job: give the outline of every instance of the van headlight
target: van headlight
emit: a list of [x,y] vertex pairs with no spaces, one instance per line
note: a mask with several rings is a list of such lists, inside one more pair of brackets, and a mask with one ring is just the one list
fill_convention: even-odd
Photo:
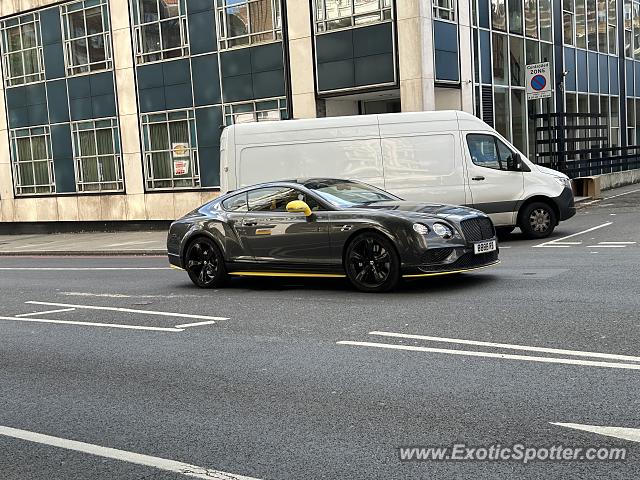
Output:
[[453,237],[453,233],[452,229],[448,226],[444,224],[440,223],[434,223],[432,227],[434,232],[435,233],[439,236],[443,238],[448,239]]
[[567,188],[571,188],[571,180],[567,177],[556,177],[558,176],[554,177],[558,183],[562,186]]
[[429,227],[423,224],[419,223],[415,223],[414,225],[413,223],[413,230],[419,234],[422,235],[426,235],[430,232]]

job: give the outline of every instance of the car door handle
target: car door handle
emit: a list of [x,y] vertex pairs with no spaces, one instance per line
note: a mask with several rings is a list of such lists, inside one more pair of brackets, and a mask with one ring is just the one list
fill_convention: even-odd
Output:
[[242,224],[243,226],[250,227],[257,226],[258,224],[257,220],[244,220]]
[[485,180],[485,177],[483,176],[476,176],[471,178],[473,179],[471,180],[477,181],[481,181]]

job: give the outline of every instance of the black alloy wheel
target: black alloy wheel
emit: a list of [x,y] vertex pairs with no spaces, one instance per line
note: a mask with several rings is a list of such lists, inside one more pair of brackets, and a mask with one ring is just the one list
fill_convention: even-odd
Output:
[[348,246],[345,257],[345,270],[350,281],[358,290],[366,292],[381,292],[388,291],[397,286],[400,278],[400,261],[393,245],[385,236],[372,232],[365,232],[355,237]]
[[188,248],[185,257],[185,268],[190,278],[195,285],[201,288],[212,288],[221,286],[226,278],[226,271],[223,258],[219,249],[211,239],[200,237],[193,241]]
[[535,202],[526,206],[521,213],[519,225],[526,237],[532,239],[538,239],[548,237],[556,227],[557,223],[556,215],[552,207],[546,203],[540,202]]

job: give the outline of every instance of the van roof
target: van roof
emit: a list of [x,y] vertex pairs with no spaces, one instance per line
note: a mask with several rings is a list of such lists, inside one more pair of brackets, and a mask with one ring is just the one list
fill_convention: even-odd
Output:
[[[478,118],[467,112],[452,110],[440,111],[407,112],[367,115],[361,115],[304,119],[295,119],[291,121],[274,121],[250,122],[231,125],[226,128],[235,132],[236,136],[250,135],[254,133],[266,134],[271,133],[280,133],[292,131],[338,128],[346,126],[353,127],[368,127],[409,123],[436,122],[456,122],[458,129],[467,129],[490,130],[489,126]],[[462,128],[462,124],[466,124],[467,128]]]

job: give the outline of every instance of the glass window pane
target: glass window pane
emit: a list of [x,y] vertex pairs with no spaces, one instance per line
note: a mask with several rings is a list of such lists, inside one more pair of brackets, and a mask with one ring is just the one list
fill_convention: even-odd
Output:
[[249,4],[249,15],[251,24],[250,27],[253,33],[263,32],[273,30],[273,11],[272,7],[273,3],[272,0],[259,0]]
[[537,4],[537,0],[524,0],[525,33],[528,36],[534,38],[538,38],[538,25]]
[[506,85],[508,83],[507,76],[508,69],[507,56],[507,37],[504,35],[493,33],[493,75],[494,83],[502,85]]
[[149,127],[150,134],[151,150],[169,150],[170,148],[169,144],[168,129],[167,124],[161,123],[163,124],[151,124]]
[[584,0],[576,0],[575,8],[576,12],[575,22],[576,24],[576,30],[575,34],[576,40],[576,46],[582,48],[586,48],[587,43],[586,30],[586,20],[585,7]]
[[71,61],[72,65],[85,65],[88,63],[87,48],[87,41],[86,37],[81,39],[72,41],[70,44],[71,50]]
[[46,137],[42,136],[37,137],[33,137],[31,140],[32,152],[32,156],[33,160],[43,160],[48,158],[47,148],[46,141]]
[[159,4],[160,18],[163,19],[167,19],[177,17],[180,15],[180,7],[179,3],[175,0],[159,0]]
[[180,27],[180,22],[177,20],[169,20],[161,23],[162,35],[162,49],[167,50],[181,47],[182,43]]
[[160,45],[160,41],[159,24],[153,23],[142,27],[142,47],[144,52],[156,52],[161,50]]
[[506,11],[505,0],[491,0],[491,5],[492,23],[493,29],[504,31],[506,31]]
[[524,57],[524,48],[523,39],[518,37],[510,37],[510,57],[511,79],[511,85],[518,86],[524,86],[524,72],[525,68]]
[[565,45],[574,45],[573,38],[573,22],[574,18],[573,14],[565,12],[563,16],[563,40]]
[[9,67],[10,73],[9,71],[11,77],[18,77],[24,75],[24,70],[22,53],[18,52],[19,53],[13,53],[9,55]]
[[7,49],[11,52],[19,50],[22,48],[21,36],[21,32],[20,27],[13,27],[6,30],[7,44]]
[[142,15],[142,22],[145,23],[156,21],[158,20],[158,0],[140,0]]
[[522,5],[521,0],[509,0],[508,4],[509,8],[509,31],[512,33],[523,34],[522,19]]
[[495,139],[492,135],[471,134],[467,136],[467,142],[472,161],[476,165],[488,168],[496,169],[500,169],[499,159]]
[[509,102],[508,89],[498,88],[494,88],[494,95],[495,129],[506,138],[510,138],[510,121],[511,121],[509,109]]
[[234,37],[246,35],[249,33],[248,17],[246,4],[240,6],[232,7],[226,9],[226,16],[225,16],[227,28],[227,37]]
[[112,135],[113,131],[110,129],[106,130],[96,130],[96,141],[97,151],[98,155],[105,155],[114,153],[113,137]]
[[539,5],[540,13],[539,11],[540,23],[540,39],[548,41],[552,41],[551,29],[552,21],[552,15],[551,4],[550,0],[539,0]]
[[527,140],[526,135],[526,107],[525,92],[521,90],[514,90],[511,91],[512,97],[512,107],[513,129],[512,142],[516,148],[518,148],[521,152],[525,152]]
[[102,21],[102,8],[98,7],[96,8],[92,8],[85,11],[87,31],[86,35],[92,35],[104,32]]
[[22,26],[22,48],[33,48],[37,46],[36,32],[35,28],[35,24],[31,23]]
[[86,157],[87,156],[96,156],[96,146],[95,139],[93,131],[83,131],[79,133],[80,156]]
[[596,13],[596,0],[586,0],[587,22],[587,45],[589,50],[597,51],[597,36]]
[[75,38],[85,36],[86,32],[84,18],[84,12],[82,11],[67,14],[69,28],[69,32],[70,38]]
[[101,35],[92,37],[88,38],[88,43],[89,61],[92,63],[103,62],[106,60],[105,41],[105,37]]

